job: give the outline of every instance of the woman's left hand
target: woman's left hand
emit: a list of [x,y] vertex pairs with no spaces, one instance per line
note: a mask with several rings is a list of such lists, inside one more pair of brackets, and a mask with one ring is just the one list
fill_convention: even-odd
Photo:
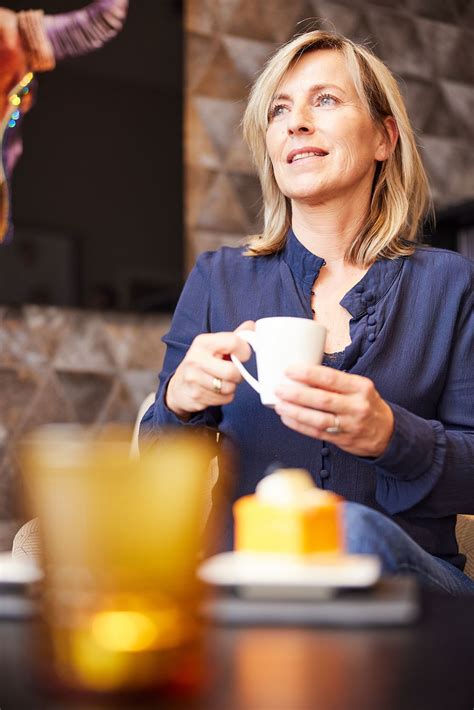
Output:
[[[339,371],[326,366],[303,366],[292,366],[285,374],[293,383],[279,386],[275,392],[279,400],[275,408],[285,425],[303,434],[335,444],[342,449],[357,456],[379,457],[385,450],[393,433],[394,417],[391,408],[380,396],[371,380],[361,376]],[[336,433],[327,432],[331,428],[340,430]]]

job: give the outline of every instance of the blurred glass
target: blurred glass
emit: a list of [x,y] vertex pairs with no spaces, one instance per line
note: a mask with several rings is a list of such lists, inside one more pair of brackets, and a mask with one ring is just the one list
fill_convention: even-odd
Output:
[[129,458],[129,432],[113,431],[98,439],[74,426],[41,428],[22,445],[22,458],[26,484],[33,513],[39,517],[45,577],[42,596],[44,636],[40,654],[52,668],[53,682],[66,687],[97,691],[143,690],[168,685],[178,688],[192,688],[199,680],[199,644],[201,629],[196,612],[201,593],[195,574],[203,539],[203,529],[209,502],[209,463],[214,453],[213,448],[203,436],[179,433],[163,435],[156,446],[134,461]]

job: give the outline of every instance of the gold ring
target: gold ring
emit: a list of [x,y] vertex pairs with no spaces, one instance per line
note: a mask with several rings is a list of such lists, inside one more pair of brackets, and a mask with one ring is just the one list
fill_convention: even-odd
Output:
[[337,434],[341,433],[340,423],[339,418],[338,416],[334,414],[333,416],[334,418],[334,422],[333,426],[327,427],[325,430],[326,433],[333,434]]
[[214,376],[212,385],[214,393],[219,394],[221,394],[222,390],[222,380],[219,378],[215,377]]

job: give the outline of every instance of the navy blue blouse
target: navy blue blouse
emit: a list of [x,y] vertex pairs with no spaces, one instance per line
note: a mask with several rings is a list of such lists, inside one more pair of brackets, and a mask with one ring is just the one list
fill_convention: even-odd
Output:
[[[142,419],[141,437],[154,437],[164,425],[211,427],[236,443],[240,456],[234,498],[251,493],[269,465],[277,461],[286,466],[307,468],[318,486],[379,510],[394,519],[423,549],[462,568],[465,560],[458,552],[455,534],[456,513],[474,514],[474,350],[472,262],[456,253],[420,246],[411,257],[378,260],[340,302],[349,312],[351,342],[340,357],[324,364],[370,378],[394,412],[395,430],[386,451],[376,459],[354,456],[331,444],[302,435],[284,426],[276,412],[261,405],[257,393],[244,382],[238,386],[233,402],[223,407],[212,407],[194,415],[185,425],[164,405],[166,385],[197,334],[205,332],[232,331],[244,321],[275,315],[312,318],[309,292],[325,261],[305,248],[290,229],[284,250],[269,256],[247,257],[240,248],[226,248],[202,254],[188,279],[175,312],[169,333],[164,337],[167,349],[155,403]],[[253,359],[246,364],[255,375]]]

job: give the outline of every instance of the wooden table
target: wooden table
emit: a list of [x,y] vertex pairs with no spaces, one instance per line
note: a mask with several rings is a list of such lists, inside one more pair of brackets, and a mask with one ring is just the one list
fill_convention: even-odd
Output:
[[177,710],[470,710],[474,707],[474,599],[430,596],[425,599],[425,610],[421,620],[412,627],[366,629],[248,628],[214,628],[209,632],[208,651],[209,685],[199,698],[177,701],[162,698],[113,701],[55,699],[47,696],[36,687],[27,659],[31,627],[27,621],[0,621],[0,710],[63,710],[69,708],[80,710],[158,708]]

